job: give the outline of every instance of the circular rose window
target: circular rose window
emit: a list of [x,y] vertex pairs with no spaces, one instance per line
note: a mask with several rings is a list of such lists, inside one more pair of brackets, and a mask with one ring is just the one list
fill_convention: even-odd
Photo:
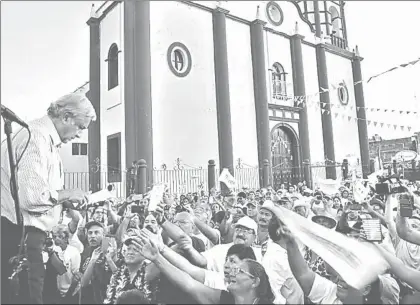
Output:
[[270,1],[266,6],[266,11],[267,17],[271,24],[276,25],[274,26],[279,26],[282,24],[283,20],[283,13],[280,7],[276,2],[272,1]]
[[338,90],[338,97],[341,104],[346,105],[348,104],[349,100],[349,96],[347,87],[345,83],[343,82],[341,83],[340,83],[337,92]]
[[191,60],[191,55],[189,51],[185,45],[179,42],[173,42],[169,47],[167,53],[167,59],[170,70],[178,77],[184,77],[190,73],[192,61]]

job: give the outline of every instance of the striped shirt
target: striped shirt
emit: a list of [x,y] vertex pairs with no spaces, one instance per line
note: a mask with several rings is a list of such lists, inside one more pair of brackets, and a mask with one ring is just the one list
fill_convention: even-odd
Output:
[[[13,135],[12,143],[13,147],[15,162],[21,157],[16,174],[21,211],[25,226],[33,226],[44,231],[49,231],[59,222],[62,210],[62,205],[53,203],[52,198],[57,199],[57,191],[62,190],[64,185],[63,168],[61,158],[59,154],[60,137],[50,117],[46,116],[28,123],[31,134],[31,138],[28,144],[26,151],[23,153],[28,140],[28,133],[26,129],[22,129]],[[15,204],[10,191],[10,169],[6,140],[1,145],[1,216],[5,217],[17,225],[15,208]]]

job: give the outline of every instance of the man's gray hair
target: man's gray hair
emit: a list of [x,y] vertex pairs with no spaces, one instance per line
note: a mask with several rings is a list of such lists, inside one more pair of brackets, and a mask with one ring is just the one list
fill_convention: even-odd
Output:
[[66,114],[72,117],[83,118],[89,118],[93,121],[97,120],[96,119],[96,113],[94,108],[89,99],[84,94],[78,93],[71,93],[61,97],[50,105],[47,111],[48,115],[53,118],[58,118],[62,117]]

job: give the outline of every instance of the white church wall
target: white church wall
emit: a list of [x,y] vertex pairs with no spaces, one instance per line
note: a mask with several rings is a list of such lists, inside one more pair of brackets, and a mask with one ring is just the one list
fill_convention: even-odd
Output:
[[258,151],[256,125],[256,119],[254,98],[253,75],[250,36],[250,29],[248,25],[229,19],[226,22],[229,74],[232,132],[233,154],[235,164],[239,158],[245,163],[254,166],[258,165]]
[[[218,142],[215,88],[212,19],[212,13],[177,2],[168,1],[164,2],[152,1],[150,5],[151,27],[152,80],[153,126],[153,155],[155,167],[165,164],[172,166],[177,158],[181,159],[184,163],[195,167],[200,166],[206,166],[209,159],[215,159],[218,165]],[[181,42],[186,46],[191,54],[192,66],[190,73],[184,77],[178,77],[171,72],[167,62],[167,51],[170,45],[175,42]]]

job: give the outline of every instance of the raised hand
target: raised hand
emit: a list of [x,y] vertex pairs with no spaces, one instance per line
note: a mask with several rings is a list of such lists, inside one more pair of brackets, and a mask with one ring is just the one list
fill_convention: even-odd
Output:
[[91,256],[91,260],[97,260],[100,256],[102,253],[102,247],[99,247],[97,248],[93,251]]
[[158,234],[155,234],[146,229],[142,229],[140,232],[140,237],[147,239],[147,238],[154,242],[160,250],[164,245],[164,244],[162,240],[160,239]]
[[139,242],[141,247],[140,252],[142,256],[151,261],[156,261],[159,255],[159,250],[157,246],[152,240],[141,235],[139,238]]
[[178,247],[182,250],[187,252],[193,248],[192,241],[191,237],[185,234],[184,234],[178,239],[177,243]]

